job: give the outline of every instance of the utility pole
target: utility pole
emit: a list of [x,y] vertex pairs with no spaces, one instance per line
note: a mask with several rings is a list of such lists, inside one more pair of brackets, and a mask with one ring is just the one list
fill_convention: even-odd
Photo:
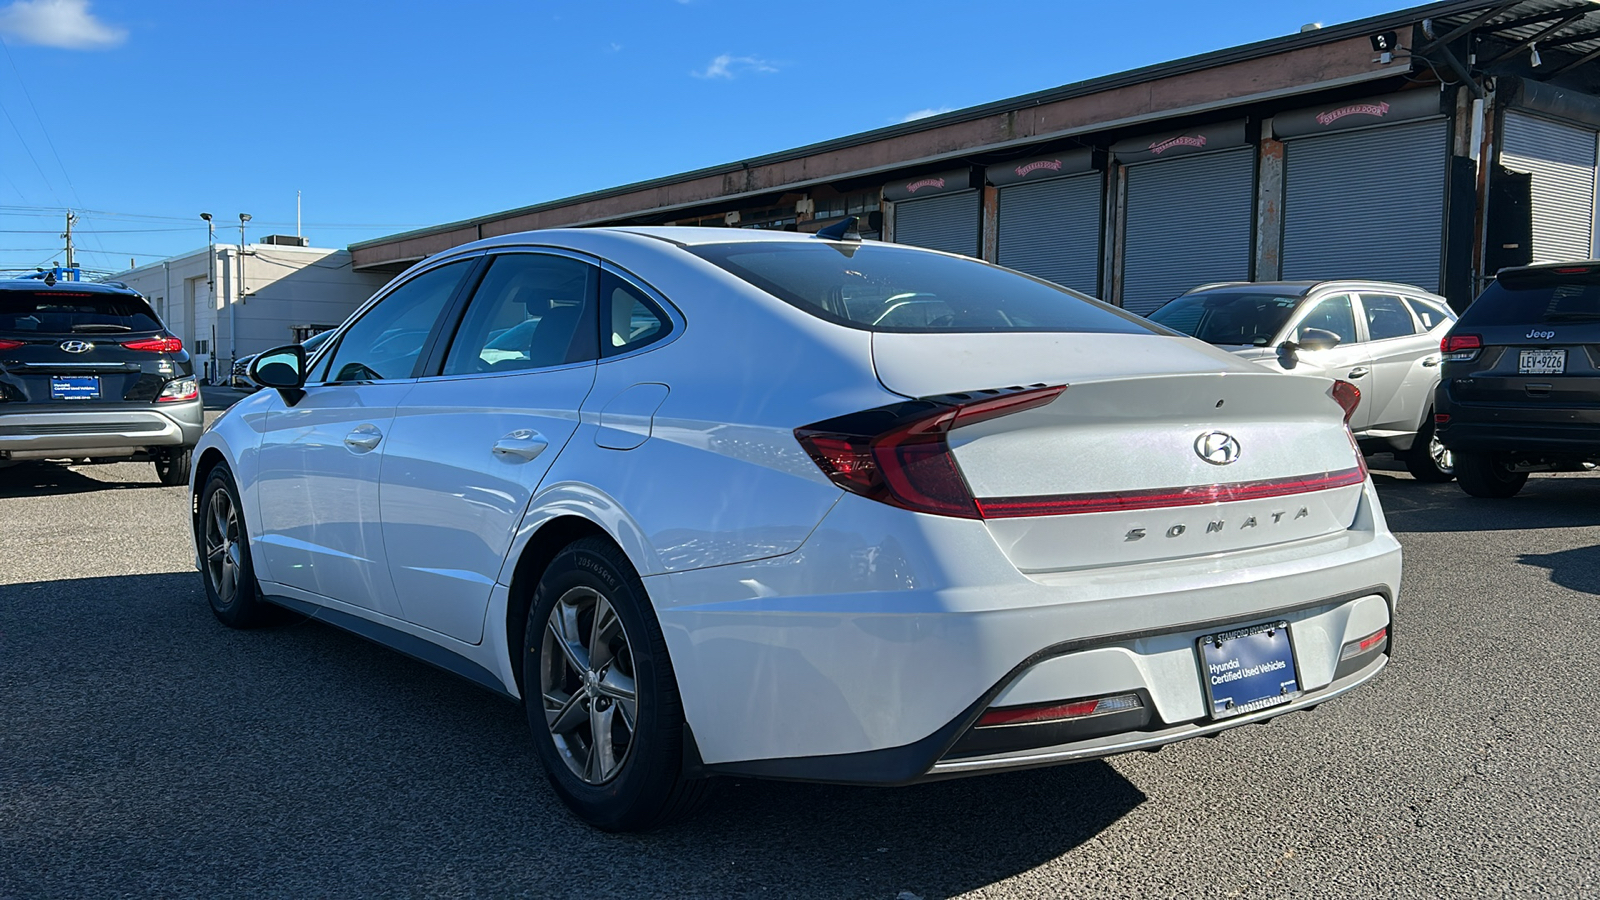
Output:
[[73,224],[79,219],[70,209],[66,213],[66,230],[63,236],[66,241],[66,268],[70,270],[76,268],[72,235]]
[[231,377],[232,367],[237,360],[237,306],[245,301],[246,292],[245,285],[246,225],[253,217],[247,213],[239,213],[240,241],[238,259],[239,277],[238,281],[237,302],[229,305],[229,372]]

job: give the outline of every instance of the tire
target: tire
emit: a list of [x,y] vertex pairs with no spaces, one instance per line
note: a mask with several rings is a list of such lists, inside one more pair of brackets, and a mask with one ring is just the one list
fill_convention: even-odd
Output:
[[1514,497],[1522,488],[1528,479],[1528,472],[1511,472],[1501,458],[1491,454],[1475,452],[1459,452],[1454,455],[1455,469],[1458,483],[1465,492],[1474,497],[1500,499]]
[[197,527],[201,552],[201,570],[210,607],[218,620],[230,628],[245,629],[271,624],[279,619],[279,609],[262,598],[255,576],[238,491],[226,466],[219,465],[209,473],[201,497]]
[[1424,426],[1417,434],[1409,451],[1404,454],[1403,460],[1408,470],[1417,481],[1435,483],[1449,482],[1456,477],[1454,455],[1437,440],[1431,410]]
[[535,589],[524,634],[522,689],[535,747],[555,792],[576,817],[599,829],[616,832],[647,831],[694,812],[709,793],[708,780],[686,778],[683,771],[684,720],[676,682],[662,633],[638,575],[618,548],[605,538],[585,538],[566,547],[553,559]]
[[185,446],[176,450],[159,453],[153,463],[159,482],[165,486],[187,485],[189,478],[193,448]]

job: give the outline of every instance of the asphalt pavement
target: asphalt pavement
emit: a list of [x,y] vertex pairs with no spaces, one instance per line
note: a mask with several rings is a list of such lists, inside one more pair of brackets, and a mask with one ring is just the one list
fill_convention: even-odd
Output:
[[574,822],[548,789],[531,749],[522,710],[451,676],[323,625],[305,622],[253,632],[228,631],[210,616],[186,536],[186,488],[160,488],[149,464],[97,466],[20,465],[0,473],[0,898],[244,896],[733,897],[855,898],[1597,896],[1600,881],[1600,476],[1535,476],[1521,497],[1500,502],[1469,499],[1454,485],[1421,485],[1393,466],[1374,473],[1390,522],[1408,553],[1393,665],[1375,683],[1312,711],[1143,754],[1043,770],[889,790],[727,781],[699,817],[651,835],[608,836]]

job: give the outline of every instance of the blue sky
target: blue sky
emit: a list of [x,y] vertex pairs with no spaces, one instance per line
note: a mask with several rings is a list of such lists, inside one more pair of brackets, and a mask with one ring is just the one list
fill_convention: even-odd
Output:
[[253,214],[249,235],[294,232],[296,190],[303,193],[304,232],[316,246],[333,246],[737,159],[880,127],[918,114],[962,107],[1298,31],[1304,23],[1336,24],[1401,8],[1404,3],[1334,0],[955,3],[947,2],[800,3],[745,0],[386,0],[276,0],[268,5],[207,0],[0,0],[0,270],[59,261],[61,210],[78,208],[82,265],[115,271],[205,245],[201,210],[216,214],[220,240],[237,241],[237,213]]

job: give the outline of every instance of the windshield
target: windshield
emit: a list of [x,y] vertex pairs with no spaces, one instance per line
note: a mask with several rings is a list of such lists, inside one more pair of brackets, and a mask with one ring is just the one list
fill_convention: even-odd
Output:
[[58,291],[38,292],[0,291],[0,333],[60,335],[69,334],[146,332],[160,330],[161,326],[147,304],[140,298],[132,295]]
[[1515,280],[1504,278],[1490,284],[1459,318],[1461,326],[1533,325],[1566,322],[1600,322],[1600,275],[1589,274],[1566,276],[1543,273],[1531,274]]
[[1219,291],[1193,293],[1177,298],[1150,314],[1150,320],[1213,344],[1232,345],[1266,345],[1280,331],[1303,298],[1299,296],[1286,296],[1260,291]]
[[966,332],[1057,332],[1152,333],[1157,331],[1137,317],[1055,285],[977,261],[904,248],[873,244],[818,243],[742,243],[688,247],[689,251],[790,304],[827,321],[878,332],[921,333]]

